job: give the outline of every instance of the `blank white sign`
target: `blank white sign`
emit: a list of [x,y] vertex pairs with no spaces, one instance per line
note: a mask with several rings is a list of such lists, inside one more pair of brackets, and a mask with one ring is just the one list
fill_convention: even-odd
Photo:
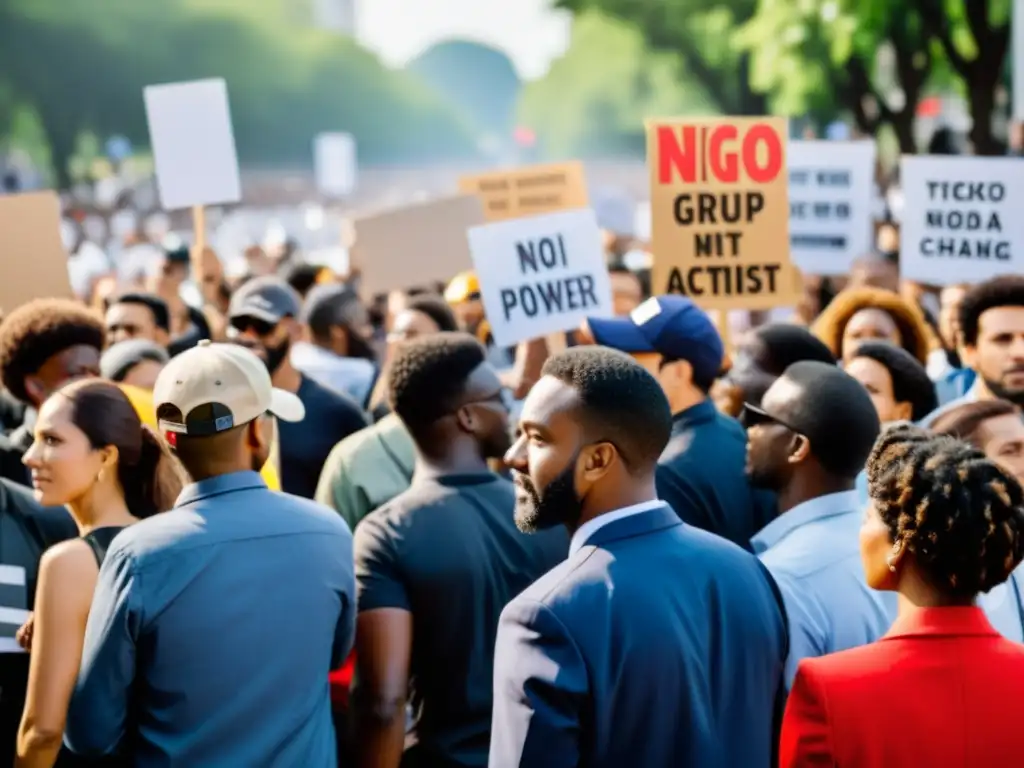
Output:
[[351,194],[355,190],[357,162],[355,138],[349,133],[324,133],[317,136],[314,143],[314,155],[317,185],[320,191],[326,195],[334,197],[342,197]]
[[143,90],[161,205],[167,210],[237,202],[241,199],[241,186],[226,85],[222,78],[197,81],[149,86]]

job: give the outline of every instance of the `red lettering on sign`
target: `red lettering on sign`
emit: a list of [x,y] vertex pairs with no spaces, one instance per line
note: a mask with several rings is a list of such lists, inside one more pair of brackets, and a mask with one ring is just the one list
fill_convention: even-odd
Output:
[[[725,184],[738,183],[741,171],[752,182],[762,184],[775,180],[783,168],[783,149],[779,135],[767,124],[758,124],[746,131],[738,147],[736,143],[739,133],[736,126],[727,124],[701,130],[699,140],[695,126],[658,126],[656,137],[658,156],[658,178],[660,184],[670,184],[675,180],[690,184],[712,180]],[[698,172],[698,154],[701,158]],[[759,158],[760,147],[764,152]]]

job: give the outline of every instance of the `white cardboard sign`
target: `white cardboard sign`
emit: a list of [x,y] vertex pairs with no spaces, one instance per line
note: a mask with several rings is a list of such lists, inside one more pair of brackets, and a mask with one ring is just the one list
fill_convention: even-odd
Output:
[[601,236],[594,210],[587,208],[494,223],[468,229],[468,238],[475,268],[480,282],[482,299],[496,345],[507,347],[528,340],[575,329],[588,317],[610,317],[613,313],[610,283],[604,259]]
[[241,187],[226,84],[222,78],[149,86],[143,90],[161,205],[167,210],[237,202],[241,199]]
[[806,141],[794,140],[789,142],[787,152],[789,178],[791,259],[804,273],[822,275],[848,275],[853,260],[872,250],[873,186],[876,150],[874,141]]
[[355,138],[349,133],[324,133],[316,136],[314,143],[314,156],[317,188],[324,194],[331,197],[344,197],[351,194],[355,190],[357,173],[357,160]]
[[936,285],[982,282],[1001,274],[1024,274],[1024,159],[1010,158],[945,156],[904,156],[901,161],[900,177],[905,200],[900,239],[900,274],[909,280]]

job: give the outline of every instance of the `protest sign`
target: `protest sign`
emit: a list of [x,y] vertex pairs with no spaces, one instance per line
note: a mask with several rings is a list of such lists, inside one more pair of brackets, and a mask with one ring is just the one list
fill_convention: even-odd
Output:
[[648,122],[648,162],[651,176],[653,283],[655,295],[676,293],[688,296],[705,309],[766,309],[798,302],[797,282],[789,258],[788,208],[785,118],[720,118]]
[[147,86],[143,91],[161,205],[167,210],[236,202],[241,199],[241,186],[226,85],[222,78],[161,85]]
[[789,180],[791,260],[803,271],[819,275],[848,275],[853,260],[871,251],[872,218],[874,190],[875,142],[868,141],[790,141],[787,152]]
[[513,346],[519,342],[577,328],[586,317],[611,315],[613,311],[610,283],[604,260],[600,231],[594,211],[590,209],[577,210],[484,225],[470,229],[468,236],[474,264],[481,285],[481,296],[496,344],[503,347]]
[[579,161],[556,164],[531,166],[523,168],[462,177],[459,181],[460,191],[465,194],[477,194],[483,199],[487,221],[501,221],[551,213],[558,211],[584,208],[589,205],[583,165]]
[[4,255],[0,263],[0,312],[6,314],[18,306],[33,299],[54,297],[69,298],[73,296],[68,269],[68,256],[61,237],[61,208],[59,198],[54,192],[46,191],[23,194],[0,196],[0,251]]
[[938,285],[980,282],[1002,274],[1024,274],[1024,159],[942,156],[903,156],[900,173],[905,202],[900,238],[900,276],[922,283]]
[[317,188],[324,194],[331,197],[345,197],[354,191],[356,185],[357,163],[355,137],[347,133],[322,133],[314,139],[314,156]]
[[360,286],[366,297],[391,290],[425,286],[440,281],[446,282],[459,272],[473,268],[466,233],[467,229],[484,223],[483,206],[475,195],[463,195],[419,204],[353,219],[350,228],[350,258],[352,266],[360,269]]

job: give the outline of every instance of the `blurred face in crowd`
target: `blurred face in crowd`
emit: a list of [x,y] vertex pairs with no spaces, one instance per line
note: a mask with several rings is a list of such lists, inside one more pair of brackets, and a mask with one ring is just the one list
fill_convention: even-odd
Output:
[[891,374],[885,366],[872,358],[864,357],[857,357],[844,366],[844,370],[864,387],[872,400],[881,422],[886,423],[911,419],[913,405],[909,402],[896,402]]
[[579,404],[577,392],[557,379],[545,376],[532,388],[523,405],[516,440],[505,456],[506,464],[512,469],[516,490],[515,521],[520,530],[528,533],[566,524],[571,530],[576,527],[583,511],[583,500],[597,478],[588,473],[589,453],[605,444],[585,445],[583,431],[573,412]]
[[272,375],[280,368],[287,358],[293,338],[300,330],[297,323],[293,318],[287,317],[275,324],[270,323],[260,318],[243,315],[231,318],[230,339],[247,347],[261,358]]
[[132,339],[145,339],[164,346],[168,341],[168,333],[157,325],[153,313],[146,305],[139,303],[115,303],[107,311],[105,317],[107,345],[111,346],[117,342]]
[[142,360],[129,370],[122,380],[124,384],[134,386],[145,390],[152,391],[155,385],[157,378],[165,365],[155,360]]
[[643,301],[643,291],[639,278],[632,272],[613,271],[609,273],[615,316],[627,316]]
[[1005,306],[992,308],[982,313],[979,319],[978,335],[976,345],[964,349],[965,362],[979,374],[988,389],[995,397],[1005,399],[1018,405],[1024,405],[1024,307]]
[[[809,441],[793,429],[786,426],[784,417],[763,415],[746,409],[742,415],[742,422],[747,429],[748,442],[747,447],[746,474],[754,486],[779,492],[787,486],[797,466],[810,455]],[[760,407],[769,414],[784,414],[789,412],[797,395],[788,384],[783,381],[772,385],[762,399]]]
[[883,310],[872,308],[858,310],[850,319],[844,328],[842,340],[842,354],[844,362],[849,362],[855,355],[860,343],[868,341],[881,341],[890,343],[898,347],[902,342],[898,326],[892,316]]
[[58,393],[46,400],[39,412],[35,428],[35,440],[24,456],[23,461],[30,471],[35,499],[44,506],[59,506],[79,500],[89,492],[97,482],[116,482],[116,468],[117,450],[113,447],[94,449],[86,435],[72,421],[73,404],[70,399]]
[[26,377],[26,390],[33,399],[33,405],[39,406],[55,391],[64,384],[71,380],[84,377],[98,377],[100,373],[100,350],[88,345],[76,345],[51,356],[39,369],[35,374]]
[[944,343],[947,349],[954,350],[958,347],[959,319],[959,309],[967,290],[966,285],[954,285],[943,288],[939,295],[940,304],[939,323],[939,329]]
[[983,452],[987,457],[1001,466],[1024,484],[1024,422],[1019,414],[1005,414],[990,418],[981,423],[971,439]]
[[859,535],[860,551],[867,585],[873,589],[881,591],[893,591],[897,588],[898,574],[889,569],[890,562],[896,566],[903,553],[903,548],[895,545],[890,536],[889,530],[878,513],[873,500],[867,504]]

